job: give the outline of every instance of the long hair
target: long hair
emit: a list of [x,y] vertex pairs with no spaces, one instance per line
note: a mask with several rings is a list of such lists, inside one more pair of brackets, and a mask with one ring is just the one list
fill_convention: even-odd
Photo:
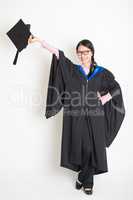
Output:
[[91,61],[92,65],[92,66],[96,66],[97,65],[97,61],[96,63],[94,56],[95,51],[93,43],[89,40],[87,39],[83,39],[85,40],[82,40],[78,43],[76,47],[76,51],[78,51],[78,47],[81,45],[82,45],[90,49],[92,53]]

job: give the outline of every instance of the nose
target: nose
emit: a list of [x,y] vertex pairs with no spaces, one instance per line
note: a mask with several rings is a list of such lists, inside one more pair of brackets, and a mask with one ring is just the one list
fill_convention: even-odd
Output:
[[84,55],[82,53],[81,55],[81,59],[84,59]]

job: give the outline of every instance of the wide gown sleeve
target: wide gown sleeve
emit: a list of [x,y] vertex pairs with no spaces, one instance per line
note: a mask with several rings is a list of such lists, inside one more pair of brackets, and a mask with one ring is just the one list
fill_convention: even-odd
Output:
[[106,132],[105,136],[106,140],[106,146],[109,147],[115,138],[120,128],[125,116],[125,109],[122,92],[120,85],[116,80],[114,74],[110,71],[106,69],[104,73],[103,74],[102,86],[101,95],[110,92],[112,99],[105,104],[104,103],[105,122],[105,126]]
[[48,84],[47,95],[46,104],[45,117],[47,118],[51,117],[55,115],[60,111],[64,104],[65,89],[67,84],[69,84],[69,80],[72,67],[71,66],[73,63],[65,56],[63,51],[61,50],[59,50],[59,56],[58,60],[55,54],[52,55],[52,60],[50,70],[49,80]]

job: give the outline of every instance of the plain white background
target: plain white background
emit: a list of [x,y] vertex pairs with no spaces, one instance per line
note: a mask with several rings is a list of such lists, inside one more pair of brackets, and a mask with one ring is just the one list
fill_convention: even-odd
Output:
[[[130,46],[131,42],[131,31],[132,13],[132,4],[130,0],[115,0],[109,1],[103,0],[99,1],[79,0],[58,0],[54,1],[50,0],[38,1],[3,0],[0,5],[0,83],[0,98],[0,117],[1,121],[0,132],[0,199],[5,200],[32,200],[55,199],[62,200],[69,199],[87,199],[102,200],[133,199],[133,151],[132,104],[133,100],[132,87],[132,59]],[[18,62],[16,66],[12,65],[16,50],[5,33],[21,18],[27,23],[30,23],[32,33],[40,38],[44,39],[52,45],[64,51],[67,57],[77,63],[75,48],[79,41],[86,38],[92,41],[96,49],[95,58],[98,64],[110,69],[114,74],[122,89],[126,111],[126,116],[119,132],[114,142],[107,151],[107,155],[109,172],[94,177],[94,193],[92,197],[89,197],[81,191],[75,190],[75,181],[77,177],[77,173],[68,169],[60,167],[60,157],[62,122],[62,111],[50,119],[44,117],[47,88],[52,55],[38,44],[29,45],[19,56]]]

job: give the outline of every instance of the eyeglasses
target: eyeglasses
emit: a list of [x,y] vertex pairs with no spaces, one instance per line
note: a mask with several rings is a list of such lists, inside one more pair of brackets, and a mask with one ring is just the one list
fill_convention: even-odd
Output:
[[80,56],[83,54],[84,56],[89,55],[90,51],[88,50],[86,51],[79,51],[78,50],[77,55]]

